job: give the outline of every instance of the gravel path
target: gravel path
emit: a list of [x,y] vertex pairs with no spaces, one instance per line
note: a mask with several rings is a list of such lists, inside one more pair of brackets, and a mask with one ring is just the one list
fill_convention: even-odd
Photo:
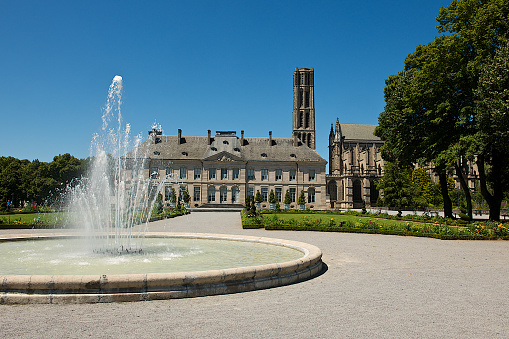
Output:
[[0,334],[4,337],[80,338],[89,336],[107,338],[152,338],[156,337],[179,338],[295,337],[302,338],[368,337],[469,338],[509,338],[509,321],[507,315],[509,308],[509,288],[508,241],[443,241],[434,239],[380,235],[252,230],[241,230],[239,213],[218,213],[196,212],[188,216],[151,223],[150,231],[195,232],[255,235],[308,242],[321,248],[328,270],[320,276],[298,284],[253,292],[188,299],[129,303],[71,305],[28,305],[12,306],[0,305]]

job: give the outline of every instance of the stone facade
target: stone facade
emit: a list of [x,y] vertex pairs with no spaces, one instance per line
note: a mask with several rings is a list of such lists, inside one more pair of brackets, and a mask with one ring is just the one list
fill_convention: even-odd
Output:
[[294,92],[293,129],[292,138],[273,138],[270,130],[267,137],[246,137],[243,130],[239,137],[235,131],[217,131],[214,136],[209,129],[207,136],[185,136],[179,128],[177,136],[163,135],[157,130],[149,131],[149,137],[137,150],[138,154],[145,154],[145,175],[153,180],[152,186],[163,185],[163,200],[169,204],[169,193],[173,187],[180,194],[187,189],[191,197],[190,207],[213,206],[244,206],[247,196],[254,196],[259,190],[263,199],[262,208],[269,208],[268,198],[272,189],[282,208],[285,194],[288,190],[292,199],[291,208],[298,209],[297,200],[300,192],[304,191],[306,199],[306,207],[317,209],[326,209],[326,161],[315,151],[315,123],[313,81],[313,69],[296,68],[294,75]]
[[373,135],[376,125],[353,125],[345,124],[341,125],[337,118],[335,129],[331,126],[329,137],[329,174],[326,179],[327,183],[327,205],[331,208],[361,208],[364,201],[367,207],[375,205],[379,194],[374,182],[383,176],[384,161],[381,157],[379,150],[383,143],[379,138]]
[[292,136],[311,148],[316,150],[315,129],[315,116],[314,93],[314,69],[300,68],[296,68],[293,77],[293,131]]
[[[337,118],[335,129],[331,126],[329,137],[329,173],[326,178],[327,186],[327,208],[361,208],[365,202],[366,207],[375,206],[380,193],[376,188],[374,181],[378,180],[383,176],[385,163],[380,154],[380,148],[383,144],[382,140],[374,135],[375,125],[360,125],[340,124]],[[469,188],[473,191],[478,177],[478,169],[476,163],[471,161],[463,161],[460,165],[465,180]],[[433,164],[428,164],[423,167],[430,177],[431,181],[436,183],[439,179],[433,169]],[[458,176],[452,167],[449,172],[455,183],[457,189],[461,188]]]

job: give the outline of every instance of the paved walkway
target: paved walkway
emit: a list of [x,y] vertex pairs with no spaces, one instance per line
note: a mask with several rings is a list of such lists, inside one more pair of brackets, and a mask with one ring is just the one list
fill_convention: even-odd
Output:
[[509,322],[507,314],[509,307],[509,241],[444,241],[432,239],[378,235],[250,230],[241,230],[239,213],[215,213],[197,212],[188,216],[156,222],[149,225],[151,231],[198,232],[255,235],[302,241],[318,246],[322,249],[324,262],[328,265],[328,271],[320,276],[302,283],[272,289],[236,294],[189,299],[128,303],[76,305],[44,305],[0,306],[0,336],[5,337],[77,338],[82,337],[121,338],[229,338],[250,337],[319,338],[374,337],[403,338],[509,338]]

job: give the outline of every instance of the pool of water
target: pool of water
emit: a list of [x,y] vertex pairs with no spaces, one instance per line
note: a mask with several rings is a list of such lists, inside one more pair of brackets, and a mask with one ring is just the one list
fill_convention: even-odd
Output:
[[211,270],[260,265],[295,260],[305,255],[300,251],[286,247],[255,242],[209,239],[169,238],[146,238],[143,243],[142,252],[115,254],[97,252],[86,239],[78,238],[60,239],[14,241],[0,242],[0,275],[68,275],[158,273]]

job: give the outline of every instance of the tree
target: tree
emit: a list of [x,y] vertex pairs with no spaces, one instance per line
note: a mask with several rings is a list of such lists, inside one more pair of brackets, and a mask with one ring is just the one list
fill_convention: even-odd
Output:
[[163,198],[161,193],[158,193],[153,207],[152,212],[154,214],[159,214],[163,212],[163,207],[162,200]]
[[259,190],[257,190],[255,197],[255,202],[257,203],[261,203],[262,201],[262,199],[261,194]]
[[410,169],[400,168],[397,163],[389,162],[385,165],[384,175],[377,183],[377,188],[383,191],[382,203],[386,206],[391,207],[396,207],[400,212],[402,208],[407,208],[422,207],[426,205],[426,203],[422,197],[419,188],[414,184],[412,182],[410,178]]
[[[494,78],[490,81],[487,69],[493,68],[494,72],[503,77],[503,56],[498,60],[502,60],[501,69],[494,66],[496,54],[503,53],[502,48],[506,43],[509,30],[509,0],[492,0],[488,1],[470,0],[455,0],[448,6],[440,10],[437,20],[440,24],[437,28],[441,32],[447,32],[458,41],[462,41],[467,48],[463,51],[467,72],[463,74],[463,78],[470,77],[469,87],[477,96],[473,113],[474,131],[461,137],[460,148],[472,158],[475,154],[479,171],[480,185],[481,192],[490,207],[490,220],[500,220],[500,207],[503,194],[498,191],[503,189],[508,172],[507,159],[507,145],[490,142],[491,136],[497,135],[496,131],[507,132],[507,127],[503,122],[485,125],[484,122],[495,122],[494,116],[495,110],[490,109],[491,103],[499,99],[495,92],[486,89],[495,89],[489,85],[485,88],[483,84],[494,83],[504,86],[504,78]],[[463,176],[459,175],[460,182],[464,187]],[[493,188],[493,195],[488,188],[490,184]],[[490,125],[495,128],[485,128]],[[487,106],[483,105],[486,99]],[[466,195],[471,193],[465,190]]]
[[249,212],[249,211],[251,208],[251,196],[247,196],[245,200],[245,210]]
[[[479,151],[477,159],[477,164],[479,169],[481,193],[490,207],[490,219],[499,220],[501,205],[505,191],[509,190],[509,46],[506,42],[490,61],[482,67],[481,75],[476,93],[478,97],[476,115],[477,132],[474,137]],[[486,182],[492,183],[490,191]]]
[[286,190],[286,191],[284,199],[284,204],[288,205],[291,204],[291,199],[290,195],[289,190]]
[[186,190],[183,193],[183,199],[184,203],[189,203],[190,201],[190,195],[188,190],[186,186]]
[[298,204],[301,205],[305,205],[305,199],[304,192],[302,189],[298,198]]
[[269,195],[269,203],[274,204],[277,202],[276,199],[274,191],[271,188]]
[[[437,37],[429,44],[417,47],[415,52],[406,57],[404,70],[398,74],[389,77],[386,81],[385,96],[386,106],[379,118],[379,125],[374,133],[386,141],[381,154],[389,161],[397,160],[404,164],[430,162],[435,165],[435,171],[439,175],[446,216],[452,216],[452,204],[448,195],[446,182],[448,168],[454,168],[467,198],[467,206],[471,215],[471,205],[470,192],[463,177],[465,175],[461,162],[466,158],[472,161],[474,154],[481,155],[477,159],[479,169],[483,168],[486,159],[479,144],[479,140],[474,137],[478,131],[477,112],[474,91],[477,87],[481,66],[500,48],[501,42],[508,29],[509,0],[480,1],[476,0],[454,0],[447,8],[442,8],[437,18],[439,32],[449,34]],[[496,207],[490,214],[490,218],[497,219]],[[492,171],[492,178],[502,175],[500,171]],[[491,152],[490,160],[499,155],[495,152]]]
[[176,203],[177,200],[176,193],[175,189],[172,186],[170,193],[170,202],[172,203]]

